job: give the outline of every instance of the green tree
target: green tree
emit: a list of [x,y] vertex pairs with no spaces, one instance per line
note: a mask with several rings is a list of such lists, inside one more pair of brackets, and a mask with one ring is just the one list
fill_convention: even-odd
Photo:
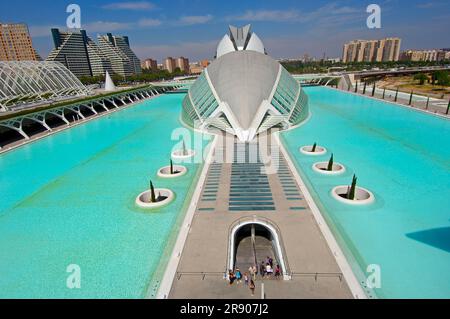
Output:
[[414,75],[413,79],[417,81],[419,81],[420,86],[421,85],[424,85],[425,81],[429,80],[428,79],[428,75],[427,77],[424,73],[419,73],[415,75]]
[[329,160],[327,169],[328,171],[332,171],[333,169],[334,160],[334,156],[332,153],[330,160]]
[[445,86],[449,86],[450,84],[450,80],[449,73],[446,71],[437,71],[433,73],[435,79],[439,85]]
[[151,197],[150,201],[151,199],[151,203],[155,203],[156,201],[156,196],[154,187],[152,182],[150,179],[150,185]]
[[353,177],[351,186],[347,195],[347,199],[354,200],[355,198],[356,187],[357,179],[356,175],[353,176]]

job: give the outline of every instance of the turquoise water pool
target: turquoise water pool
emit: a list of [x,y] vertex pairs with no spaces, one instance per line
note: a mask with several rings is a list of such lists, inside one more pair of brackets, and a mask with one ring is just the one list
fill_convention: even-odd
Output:
[[[310,99],[311,118],[305,125],[281,135],[283,141],[324,216],[355,267],[355,272],[365,271],[369,264],[378,264],[381,268],[381,288],[373,289],[377,296],[387,298],[450,298],[450,121],[438,117],[371,99],[321,87],[304,88]],[[357,174],[359,186],[369,189],[375,194],[376,202],[366,207],[350,207],[333,199],[330,192],[334,186],[350,184],[353,173]],[[327,160],[334,152],[334,160],[345,165],[348,171],[340,176],[322,176],[312,170],[313,163]],[[297,150],[301,145],[313,145],[314,141],[328,149],[327,155],[316,157],[304,156]]]
[[[177,228],[189,199],[201,164],[185,164],[188,168],[188,174],[176,180],[163,180],[156,177],[157,168],[168,165],[172,148],[179,141],[171,141],[172,130],[180,126],[179,117],[183,95],[174,94],[160,97],[109,115],[41,140],[0,156],[0,298],[139,298],[153,293],[164,270],[165,259],[177,234]],[[147,188],[151,177],[156,187],[171,188],[175,193],[177,199],[168,206],[151,213],[140,210],[134,205],[135,197]],[[67,289],[66,284],[67,274],[66,269],[69,264],[78,264],[81,269],[81,289]],[[198,144],[207,145],[207,139]]]

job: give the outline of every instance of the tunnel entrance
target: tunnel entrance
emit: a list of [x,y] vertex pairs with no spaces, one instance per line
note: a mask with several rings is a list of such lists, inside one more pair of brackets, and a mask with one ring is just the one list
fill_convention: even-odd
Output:
[[245,271],[251,266],[255,265],[259,266],[262,262],[265,263],[268,256],[274,260],[274,265],[278,264],[278,260],[276,256],[276,251],[273,246],[273,239],[269,230],[261,225],[250,224],[241,228],[236,235],[235,262],[235,267]]
[[256,265],[259,271],[261,263],[266,264],[267,257],[273,258],[273,269],[278,264],[282,271],[283,277],[287,279],[288,274],[288,270],[286,266],[286,260],[281,247],[280,237],[275,228],[264,222],[253,221],[234,227],[230,236],[230,243],[229,260],[228,269],[234,269],[238,268],[245,273],[251,266]]

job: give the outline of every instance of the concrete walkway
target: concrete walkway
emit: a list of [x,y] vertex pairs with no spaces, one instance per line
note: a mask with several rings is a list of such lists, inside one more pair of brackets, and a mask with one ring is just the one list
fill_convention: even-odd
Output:
[[[264,283],[265,297],[272,298],[352,298],[351,292],[296,182],[282,154],[271,154],[271,160],[279,163],[279,169],[271,175],[260,171],[262,165],[260,156],[256,162],[248,163],[250,145],[240,145],[235,140],[233,160],[228,163],[212,163],[210,167],[183,251],[172,286],[169,298],[229,298],[233,299],[252,298],[261,298],[261,284]],[[279,229],[291,280],[268,280],[257,277],[255,296],[251,297],[250,290],[242,284],[230,286],[224,277],[228,262],[228,247],[230,228],[239,218],[252,217],[268,219]],[[222,158],[226,149],[220,141],[215,151],[216,160]],[[255,199],[250,205],[239,199],[243,194]],[[243,177],[245,171],[249,171],[249,176]],[[253,182],[250,187],[244,185]]]

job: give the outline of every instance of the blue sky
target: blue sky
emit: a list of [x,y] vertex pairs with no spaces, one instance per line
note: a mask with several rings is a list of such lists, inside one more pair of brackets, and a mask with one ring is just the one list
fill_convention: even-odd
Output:
[[[160,60],[167,56],[185,56],[194,61],[205,58],[212,58],[218,41],[227,31],[228,24],[240,25],[251,23],[254,31],[258,34],[265,44],[269,54],[275,58],[292,57],[299,57],[306,53],[316,56],[340,57],[343,43],[356,38],[376,39],[388,36],[400,36],[403,40],[402,49],[414,48],[419,49],[450,47],[450,0],[373,0],[369,1],[353,0],[338,0],[334,1],[310,0],[176,0],[139,0],[135,1],[119,0],[16,0],[0,2],[0,22],[23,22],[28,24],[36,48],[44,59],[52,48],[53,44],[50,36],[50,27],[65,27],[67,5],[71,3],[80,4],[82,12],[82,26],[92,38],[108,31],[129,36],[132,47],[140,58],[152,57]],[[382,29],[367,29],[366,22],[367,18],[366,7],[372,3],[380,4],[382,11]]]

